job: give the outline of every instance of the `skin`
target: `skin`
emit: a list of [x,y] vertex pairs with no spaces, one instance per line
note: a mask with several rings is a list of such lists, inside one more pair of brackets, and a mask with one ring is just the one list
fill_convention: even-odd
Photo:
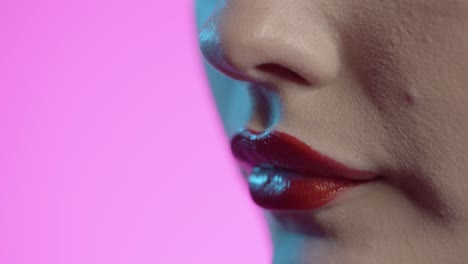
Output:
[[[468,91],[468,0],[235,0],[198,0],[197,5],[197,20],[200,32],[200,46],[207,63],[208,76],[228,137],[241,127],[263,130],[270,126],[294,136],[316,149],[351,167],[378,172],[381,176],[376,180],[345,192],[330,204],[317,210],[296,212],[265,212],[270,227],[274,250],[273,263],[413,263],[465,263],[468,258]],[[254,93],[262,94],[271,107],[256,103],[260,97]],[[282,114],[274,115],[278,108]]]

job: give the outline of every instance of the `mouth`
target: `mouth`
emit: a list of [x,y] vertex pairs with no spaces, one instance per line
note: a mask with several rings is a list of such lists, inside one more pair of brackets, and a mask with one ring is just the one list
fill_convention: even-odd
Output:
[[244,129],[231,138],[231,150],[234,156],[239,162],[242,168],[248,172],[248,179],[250,194],[255,203],[264,209],[285,211],[296,210],[307,210],[320,208],[330,203],[341,193],[349,189],[368,182],[377,177],[378,173],[351,168],[313,149],[295,137],[278,131],[266,131],[261,133],[248,129]]

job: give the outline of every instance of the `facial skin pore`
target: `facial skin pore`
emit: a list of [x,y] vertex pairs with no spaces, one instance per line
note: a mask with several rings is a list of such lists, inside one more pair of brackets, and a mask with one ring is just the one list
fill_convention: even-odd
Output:
[[225,0],[198,0],[197,5],[201,49],[209,65],[208,74],[228,136],[241,126],[261,130],[266,128],[264,113],[254,108],[250,111],[253,100],[246,91],[250,83],[260,84],[272,97],[280,98],[281,117],[274,124],[276,130],[293,135],[314,148],[352,167],[379,172],[381,179],[344,193],[328,206],[312,211],[288,213],[266,212],[274,246],[273,263],[344,263],[348,264],[387,263],[466,263],[468,258],[468,118],[468,0]]

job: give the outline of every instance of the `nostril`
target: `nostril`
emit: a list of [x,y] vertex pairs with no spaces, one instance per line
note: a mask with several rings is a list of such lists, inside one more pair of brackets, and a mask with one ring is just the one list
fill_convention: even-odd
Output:
[[279,64],[273,63],[264,63],[266,64],[261,64],[257,66],[256,65],[256,69],[262,72],[269,74],[274,75],[280,78],[296,83],[303,85],[310,85],[310,82],[305,79],[297,73],[290,69]]

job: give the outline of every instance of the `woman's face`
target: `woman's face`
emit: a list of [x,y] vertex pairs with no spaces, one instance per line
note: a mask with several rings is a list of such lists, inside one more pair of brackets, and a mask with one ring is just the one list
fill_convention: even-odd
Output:
[[274,263],[466,263],[468,239],[468,0],[220,0],[198,0],[197,5],[201,49],[206,59],[214,68],[208,67],[209,79],[228,135],[232,136],[238,128],[248,128],[260,131],[270,129],[292,135],[310,146],[350,167],[375,172],[380,175],[369,182],[341,193],[327,206],[309,210],[287,211],[266,211],[273,241]]

